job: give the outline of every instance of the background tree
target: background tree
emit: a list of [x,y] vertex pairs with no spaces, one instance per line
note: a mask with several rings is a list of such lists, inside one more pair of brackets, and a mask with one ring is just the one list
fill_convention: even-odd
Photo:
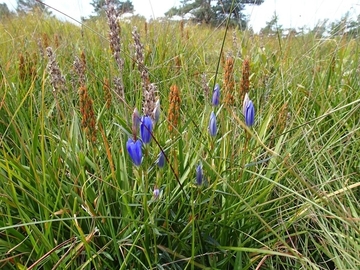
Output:
[[219,0],[214,8],[216,14],[217,22],[219,22],[223,21],[229,17],[230,17],[230,23],[233,25],[239,25],[242,29],[246,28],[247,24],[247,18],[243,12],[244,9],[246,4],[258,5],[262,4],[265,0],[239,0],[235,1],[231,0]]
[[6,3],[0,3],[0,19],[6,17],[8,17],[14,14],[14,12],[11,12],[7,6]]
[[170,17],[176,15],[184,16],[188,14],[192,15],[192,20],[196,22],[200,22],[209,23],[216,25],[220,24],[230,17],[231,24],[236,25],[240,25],[241,29],[246,27],[247,19],[243,12],[246,4],[254,4],[258,5],[262,4],[264,0],[200,0],[196,0],[190,3],[189,0],[182,0],[182,6],[178,7],[174,7],[165,13],[165,15]]
[[[134,7],[131,1],[130,0],[124,1],[117,0],[113,0],[112,3],[115,7],[115,8],[118,12],[118,14],[121,14],[134,11]],[[105,14],[105,11],[107,7],[106,2],[105,0],[92,0],[92,2],[90,4],[94,7],[94,11],[96,14],[96,16],[101,16]]]
[[324,19],[324,20],[318,22],[313,29],[310,30],[309,33],[314,35],[314,37],[319,38],[323,37],[326,34],[327,30],[327,24],[329,20],[328,19]]
[[351,18],[351,17],[348,11],[340,20],[331,23],[329,33],[330,31],[331,36],[341,36],[345,35],[354,38],[359,36],[360,30],[360,15],[358,15],[356,19]]
[[356,20],[350,20],[347,26],[347,28],[346,33],[352,37],[358,37],[360,32],[360,15],[358,15]]
[[17,6],[16,10],[18,13],[22,13],[37,12],[44,13],[48,15],[51,15],[51,12],[46,6],[35,0],[17,0]]
[[281,25],[278,24],[279,18],[276,13],[274,13],[270,21],[266,22],[266,26],[260,30],[260,33],[266,35],[273,35],[277,33],[280,33],[281,36],[283,30]]
[[339,36],[344,34],[345,33],[346,33],[348,22],[349,24],[349,13],[347,13],[338,21],[332,22],[330,25],[330,34],[333,36]]
[[[198,0],[191,4],[187,4],[187,9],[185,5],[184,10],[186,13],[191,12],[197,22],[204,22],[208,24],[208,23],[212,22],[215,18],[215,13],[212,6],[211,5],[211,0]],[[190,12],[188,10],[191,8]]]

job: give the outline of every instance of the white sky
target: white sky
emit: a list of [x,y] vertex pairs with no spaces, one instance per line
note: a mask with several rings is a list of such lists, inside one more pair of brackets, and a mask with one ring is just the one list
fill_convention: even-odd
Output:
[[[263,4],[259,6],[248,6],[247,11],[250,16],[250,24],[256,32],[265,26],[267,21],[269,21],[276,11],[279,19],[279,23],[285,28],[291,27],[295,28],[305,26],[312,28],[321,20],[328,18],[333,21],[338,20],[349,10],[351,16],[355,18],[360,12],[360,0],[265,0]],[[155,17],[161,17],[168,10],[172,7],[180,5],[180,0],[132,0],[135,10],[135,14],[141,14],[148,18]],[[89,4],[91,0],[44,0],[45,3],[53,7],[78,20],[83,16],[85,17],[92,13],[93,7]],[[16,0],[0,0],[0,3],[6,3],[10,9],[16,8]],[[52,12],[57,15],[56,11]]]

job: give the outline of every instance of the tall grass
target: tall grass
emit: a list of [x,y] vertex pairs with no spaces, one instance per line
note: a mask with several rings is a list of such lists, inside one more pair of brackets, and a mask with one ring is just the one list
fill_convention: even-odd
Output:
[[[280,39],[236,31],[234,36],[223,28],[215,29],[203,26],[171,22],[146,22],[137,19],[121,23],[122,56],[124,61],[122,75],[125,92],[125,103],[118,99],[112,80],[119,72],[109,46],[106,20],[89,21],[80,26],[30,15],[4,19],[0,22],[0,152],[0,268],[8,269],[358,269],[360,264],[359,222],[360,134],[359,50],[358,41],[345,36],[319,39],[311,35],[291,36]],[[143,146],[144,160],[139,168],[133,165],[124,145],[131,136],[131,115],[135,106],[142,112],[142,88],[141,75],[137,69],[131,32],[136,25],[144,47],[144,64],[149,72],[149,80],[157,86],[162,112],[154,130],[151,144]],[[89,127],[84,124],[84,92],[79,92],[79,79],[73,65],[76,56],[80,58],[82,53],[85,60],[84,85],[93,110],[96,136],[88,138]],[[243,63],[247,58],[250,63],[249,95],[254,104],[256,112],[254,127],[246,127],[242,113]],[[233,97],[232,103],[223,103],[226,97],[222,90],[220,106],[211,107],[211,89],[217,83],[224,85],[227,54],[232,57],[234,86],[225,90]],[[65,78],[65,89],[54,91],[47,69],[48,61],[45,50],[47,46],[53,47],[59,67]],[[176,84],[180,95],[179,121],[174,124],[168,117],[170,91]],[[216,137],[209,136],[209,118],[212,111],[216,114],[218,130]],[[167,160],[165,168],[158,168],[155,163],[162,148]],[[196,184],[196,168],[201,163],[204,176],[202,185]],[[204,75],[210,91],[205,92]],[[158,188],[160,196],[154,196],[153,191]],[[108,89],[113,91],[110,99]]]

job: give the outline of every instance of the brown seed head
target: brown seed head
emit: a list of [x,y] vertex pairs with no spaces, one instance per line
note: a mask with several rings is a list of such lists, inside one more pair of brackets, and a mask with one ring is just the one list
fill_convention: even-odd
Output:
[[42,36],[43,46],[44,48],[48,48],[49,46],[49,38],[47,34],[45,33],[43,33]]
[[178,124],[180,117],[180,108],[181,104],[180,93],[179,89],[176,85],[172,85],[170,88],[169,102],[168,117],[167,116],[168,122],[168,129],[171,135],[175,135],[175,131],[178,125]]
[[177,71],[175,71],[177,75],[179,73],[182,65],[181,60],[179,55],[177,55],[174,60],[175,60],[175,69]]
[[106,78],[104,78],[103,84],[103,88],[106,104],[106,108],[109,109],[111,105],[112,98],[110,88],[109,80]]
[[84,130],[89,141],[93,143],[97,142],[96,141],[96,119],[93,108],[93,101],[89,95],[86,86],[80,86],[79,91],[80,108],[80,112],[82,116],[82,126]]
[[245,96],[245,94],[249,92],[250,88],[250,60],[247,58],[246,58],[243,63],[242,70],[242,78],[240,88],[240,100],[243,100]]
[[19,55],[19,76],[22,81],[24,81],[24,80],[26,76],[26,75],[25,58],[23,54],[21,52]]
[[234,95],[233,97],[234,85],[235,83],[233,74],[234,70],[234,58],[232,57],[228,57],[225,64],[224,81],[224,85],[225,99],[224,103],[227,105],[233,105],[234,103]]
[[180,29],[181,37],[184,38],[184,20],[181,20],[180,23]]

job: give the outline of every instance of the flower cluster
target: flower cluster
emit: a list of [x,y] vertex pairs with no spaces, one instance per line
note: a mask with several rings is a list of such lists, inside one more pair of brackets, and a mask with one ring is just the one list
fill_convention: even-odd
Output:
[[[142,161],[142,144],[148,144],[151,142],[154,124],[159,120],[160,116],[160,101],[158,100],[155,107],[153,115],[154,115],[154,122],[151,117],[146,115],[140,117],[138,110],[135,108],[132,115],[132,138],[129,139],[126,145],[127,151],[133,162],[135,166],[140,166]],[[157,162],[158,165],[161,169],[165,164],[165,157],[163,151],[161,151]],[[140,134],[141,140],[137,138],[137,134],[140,129]]]
[[[255,119],[255,110],[253,102],[250,99],[248,93],[246,93],[243,102],[243,107],[242,112],[244,116],[245,122],[246,125],[250,127],[254,125]],[[211,111],[208,128],[210,137],[215,137],[217,134],[218,130],[217,126],[216,113],[213,111]],[[214,107],[218,106],[220,103],[220,88],[219,84],[216,84],[214,88],[211,101],[211,105]],[[196,168],[196,184],[198,185],[202,185],[204,176],[201,161],[198,166]]]
[[[140,120],[139,111],[135,108],[132,115],[132,132],[133,138],[129,138],[126,146],[129,154],[133,162],[136,166],[140,166],[142,159],[142,143],[147,144],[151,142],[153,127],[153,122],[149,116],[142,116]],[[140,126],[141,142],[137,137],[137,133]]]
[[[143,149],[144,145],[151,143],[153,136],[154,125],[159,121],[161,112],[160,107],[160,101],[158,98],[151,109],[143,104],[146,109],[144,115],[140,116],[138,111],[136,108],[132,115],[132,138],[129,138],[126,144],[127,151],[132,161],[135,166],[141,166],[143,159]],[[210,115],[208,127],[209,133],[211,140],[211,148],[213,149],[216,140],[212,139],[218,135],[217,117],[220,113],[222,106],[219,110],[221,89],[219,84],[215,84],[210,101],[212,108]],[[171,135],[173,135],[174,127],[176,127],[178,123],[180,115],[180,101],[178,86],[174,85],[171,87],[168,117],[169,129]],[[247,92],[244,96],[242,112],[244,116],[245,124],[250,127],[254,125],[255,121],[255,107]],[[201,160],[196,167],[196,185],[201,186],[206,180],[206,174],[205,177]],[[164,152],[161,148],[155,163],[159,168],[163,168],[167,160]],[[153,195],[154,199],[158,199],[160,192],[158,187],[156,184],[153,189]],[[228,87],[233,87],[230,80]],[[140,137],[138,140],[137,135],[139,131]]]

